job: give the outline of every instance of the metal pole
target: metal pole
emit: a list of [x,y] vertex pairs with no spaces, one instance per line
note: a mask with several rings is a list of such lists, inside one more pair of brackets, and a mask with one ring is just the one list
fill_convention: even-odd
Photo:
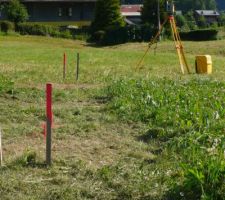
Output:
[[46,163],[49,167],[51,164],[51,152],[52,134],[52,84],[46,84],[46,116],[47,114],[46,121],[47,132],[46,139]]
[[78,81],[79,77],[79,71],[80,59],[80,55],[81,54],[77,53],[77,63],[76,76],[76,81]]
[[63,78],[65,81],[66,75],[66,53],[64,53],[63,58]]

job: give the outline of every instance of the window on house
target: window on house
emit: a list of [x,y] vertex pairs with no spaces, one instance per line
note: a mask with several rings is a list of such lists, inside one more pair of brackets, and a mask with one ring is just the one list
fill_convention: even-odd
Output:
[[61,17],[62,15],[62,8],[59,8],[58,11],[58,16]]
[[72,14],[72,9],[71,6],[68,10],[68,16],[70,16],[71,18]]

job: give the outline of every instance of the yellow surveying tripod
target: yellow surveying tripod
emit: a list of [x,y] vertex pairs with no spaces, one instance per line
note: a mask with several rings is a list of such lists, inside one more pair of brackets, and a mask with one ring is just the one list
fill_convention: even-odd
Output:
[[140,68],[142,63],[149,50],[150,50],[152,45],[155,43],[157,43],[157,41],[166,23],[169,21],[171,27],[173,39],[174,39],[175,47],[176,48],[179,60],[182,73],[185,74],[185,67],[188,73],[190,73],[191,72],[186,59],[184,52],[183,47],[179,33],[177,29],[177,28],[173,13],[174,13],[175,9],[174,8],[174,4],[172,3],[168,3],[167,1],[167,11],[169,15],[168,16],[165,21],[164,21],[156,34],[151,40],[149,43],[148,47],[143,56],[139,62],[137,66],[137,68],[141,69]]

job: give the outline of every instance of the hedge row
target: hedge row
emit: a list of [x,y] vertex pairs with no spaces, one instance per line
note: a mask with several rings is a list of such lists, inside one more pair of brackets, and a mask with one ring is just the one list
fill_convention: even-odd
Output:
[[[105,31],[99,31],[92,34],[91,40],[101,45],[110,45],[139,41],[137,42],[145,41],[149,41],[155,34],[157,30],[152,29],[151,25],[143,25],[141,26],[131,26],[111,28]],[[57,27],[53,26],[37,24],[27,23],[21,23],[16,26],[16,31],[24,35],[37,35],[57,37],[67,38],[71,38],[76,37],[76,35],[88,34],[88,28],[84,29],[74,30],[70,31],[66,29],[61,29]],[[216,40],[217,38],[218,30],[214,29],[205,29],[201,30],[195,30],[187,32],[181,32],[180,35],[182,40],[202,41],[211,40]],[[14,23],[7,21],[0,21],[0,30],[4,32],[14,31],[15,29]],[[169,30],[166,30],[165,34],[169,34]]]
[[37,24],[25,23],[21,23],[17,25],[16,29],[20,34],[25,35],[35,35],[48,36],[57,37],[68,38],[72,38],[72,36],[70,32],[68,31],[60,31],[58,27],[53,27],[53,26]]
[[138,26],[133,26],[121,27],[111,28],[105,31],[100,30],[92,34],[92,41],[93,41],[101,45],[111,45],[129,42],[133,42],[137,41],[139,42],[144,41],[148,41],[152,38],[151,37],[157,32],[148,26],[149,25],[143,25],[145,26],[136,27]]
[[181,32],[180,35],[182,40],[199,41],[216,40],[217,38],[218,30],[214,29],[201,29],[203,30],[199,29],[201,30],[195,30],[187,32]]
[[[146,25],[144,26],[136,27],[134,26],[109,29],[105,31],[101,31],[95,32],[92,36],[92,40],[97,43],[101,45],[111,45],[129,42],[133,42],[137,41],[139,42],[144,41],[148,41],[156,34],[157,30],[153,30],[150,26]],[[218,31],[214,29],[206,29],[202,30],[197,30],[186,32],[181,32],[180,35],[182,40],[203,41],[212,40],[216,40],[217,38]],[[164,33],[164,37],[170,37],[170,30],[166,29]]]

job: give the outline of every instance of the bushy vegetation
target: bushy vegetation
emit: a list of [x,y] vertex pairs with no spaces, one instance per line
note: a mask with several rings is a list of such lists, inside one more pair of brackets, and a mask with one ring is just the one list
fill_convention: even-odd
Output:
[[120,27],[111,29],[104,31],[98,31],[93,34],[92,39],[93,40],[98,44],[103,45],[113,45],[120,44],[128,42],[137,42],[147,41],[147,43],[156,32],[152,30],[149,24],[145,24],[145,25],[138,26],[134,25],[132,26]]
[[176,184],[171,189],[173,198],[182,193],[185,199],[223,199],[225,192],[224,182],[225,178],[225,160],[224,162],[225,142],[224,129],[225,117],[224,102],[225,96],[224,92],[225,84],[220,82],[203,80],[199,79],[200,80],[182,81],[161,80],[153,81],[121,80],[117,81],[108,88],[108,96],[111,100],[109,104],[109,109],[115,112],[121,120],[138,122],[139,121],[146,123],[149,127],[148,138],[156,138],[163,143],[170,155],[179,161],[181,167],[180,171],[180,175],[184,179],[179,183],[179,179],[175,179]]
[[46,25],[37,24],[25,23],[21,23],[17,25],[17,31],[21,33],[19,34],[26,35],[37,35],[48,36],[57,37],[68,38],[72,38],[72,36],[70,32],[68,31],[59,31],[61,30],[57,27],[50,26]]
[[27,10],[23,4],[21,4],[19,0],[12,0],[6,5],[5,10],[8,20],[9,20],[15,23],[16,24],[21,23],[19,22],[24,22],[28,20],[28,14]]
[[10,31],[15,31],[15,27],[13,23],[9,21],[1,21],[0,24],[0,31],[7,33]]
[[182,32],[180,33],[181,39],[185,40],[198,41],[199,41],[216,40],[217,38],[218,30],[214,29],[201,29],[197,30],[193,30],[188,32]]

